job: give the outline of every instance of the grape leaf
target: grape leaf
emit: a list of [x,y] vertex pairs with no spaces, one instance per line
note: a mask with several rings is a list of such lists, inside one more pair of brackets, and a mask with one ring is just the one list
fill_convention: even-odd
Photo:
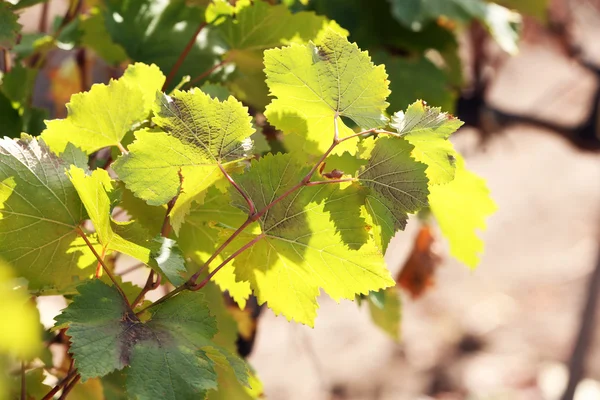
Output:
[[[104,16],[104,22],[107,30],[113,42],[123,47],[128,56],[134,61],[155,64],[163,71],[170,71],[173,67],[200,25],[204,23],[204,8],[197,2],[182,0],[173,0],[165,2],[157,2],[153,0],[124,1],[120,0],[103,0],[100,8]],[[218,36],[213,26],[204,26],[179,69],[171,81],[172,86],[176,85],[185,75],[196,76],[209,69],[218,62],[226,46]]]
[[[343,242],[329,213],[325,210],[328,204],[327,196],[317,203],[322,191],[332,190],[325,185],[302,188],[270,208],[259,220],[259,226],[255,226],[247,233],[241,234],[225,251],[235,251],[251,240],[257,240],[253,246],[236,257],[233,265],[238,279],[249,281],[260,305],[266,302],[275,313],[308,325],[313,326],[318,306],[316,299],[321,288],[337,301],[343,298],[354,299],[356,294],[380,289],[394,284],[385,266],[382,256],[372,241],[362,244],[359,250],[352,250]],[[259,161],[253,161],[250,170],[236,178],[259,210],[290,189],[306,175],[308,168],[289,155],[268,155]],[[364,220],[352,218],[353,226],[345,226],[349,230],[359,232],[366,229]],[[242,209],[248,208],[240,195],[233,192],[234,205]]]
[[[238,101],[231,97],[222,102],[195,88],[188,92],[176,91],[170,96],[159,96],[155,109],[155,116],[152,121],[167,132],[136,131],[136,140],[130,147],[130,152],[115,163],[114,169],[132,192],[152,205],[165,204],[178,194],[178,197],[171,211],[171,222],[175,230],[178,231],[193,201],[202,203],[206,189],[223,177],[218,164],[227,167],[235,166],[236,160],[244,157],[244,153],[252,147],[249,138],[254,131],[246,108]],[[157,148],[163,149],[161,153],[156,152]]]
[[322,16],[318,16],[312,12],[300,12],[292,14],[285,5],[271,5],[264,1],[259,0],[238,9],[235,14],[235,18],[229,18],[219,26],[219,31],[230,50],[240,50],[249,51],[256,50],[260,51],[280,45],[286,40],[290,40],[296,36],[307,41],[316,37],[318,33],[327,23],[327,19]]
[[229,82],[229,86],[239,99],[262,109],[267,105],[269,101],[263,68],[262,53],[266,49],[278,46],[292,40],[308,41],[317,37],[318,33],[328,25],[327,19],[312,12],[299,12],[292,14],[285,5],[271,5],[264,1],[260,0],[252,4],[239,2],[235,6],[230,6],[230,16],[218,28],[220,34],[229,49],[224,57],[235,64],[237,69],[236,74]]
[[456,258],[472,268],[476,267],[479,262],[479,254],[483,251],[484,243],[476,234],[476,229],[486,229],[485,219],[497,210],[497,206],[492,198],[484,180],[475,174],[466,169],[465,162],[459,154],[456,161],[456,175],[454,180],[447,184],[430,187],[429,202],[431,210],[437,220],[443,234],[449,241],[451,254]]
[[85,216],[85,211],[76,191],[64,172],[68,165],[65,161],[52,154],[43,143],[39,143],[34,139],[25,137],[18,141],[5,138],[0,141],[0,256],[13,265],[18,274],[29,281],[29,289],[34,292],[49,294],[69,288],[75,279],[81,279],[91,273],[84,268],[89,266],[89,250],[81,246],[76,230]]
[[89,92],[76,94],[71,97],[71,101],[67,104],[68,118],[47,121],[47,128],[42,134],[42,138],[54,152],[61,153],[69,142],[90,154],[104,147],[111,146],[121,146],[121,141],[128,131],[148,117],[154,100],[156,91],[160,89],[165,78],[156,66],[137,63],[128,67],[123,76],[117,80],[112,80],[108,85],[100,84],[94,84]]
[[427,206],[428,186],[428,180],[425,173],[426,165],[414,160],[410,155],[415,148],[404,139],[393,137],[383,137],[376,140],[370,152],[369,162],[358,174],[359,181],[370,190],[366,197],[365,206],[373,221],[376,240],[381,249],[385,251],[389,242],[396,232],[404,229],[409,213],[414,213]]
[[400,295],[396,287],[390,287],[376,292],[370,292],[368,298],[369,309],[372,321],[394,340],[399,342],[400,336],[399,327],[401,319],[401,306]]
[[[223,240],[216,225],[226,225],[234,229],[243,224],[247,218],[247,214],[230,205],[231,200],[228,193],[222,193],[213,187],[208,189],[203,205],[194,205],[180,231],[178,240],[184,253],[199,265],[203,265],[221,244]],[[233,265],[226,265],[212,279],[224,292],[226,289],[242,310],[245,308],[246,302],[251,293],[250,284],[245,281],[236,281]],[[220,254],[209,267],[209,272],[213,271],[223,260]]]
[[215,319],[211,316],[201,293],[197,292],[185,292],[164,303],[150,309],[150,319],[142,323],[123,300],[116,288],[107,285],[99,280],[94,280],[78,287],[79,294],[69,306],[56,318],[57,324],[70,324],[67,332],[71,339],[70,351],[74,354],[75,364],[83,381],[95,377],[100,377],[127,366],[127,390],[130,396],[143,400],[161,398],[172,400],[205,396],[207,390],[216,388],[215,364],[224,365],[224,359],[232,363],[231,367],[240,381],[246,385],[247,373],[245,363],[210,340],[216,333]]
[[[334,118],[338,120],[340,139],[354,132],[345,125],[340,116],[347,117],[363,129],[377,128],[385,125],[387,119],[383,114],[388,105],[385,100],[389,94],[387,76],[383,66],[374,66],[366,52],[361,52],[356,45],[349,42],[346,38],[332,30],[328,30],[317,44],[310,43],[306,45],[293,44],[287,47],[265,51],[265,70],[271,95],[276,97],[267,108],[265,113],[270,123],[285,133],[298,135],[308,141],[317,145],[319,153],[326,151],[331,144],[333,136]],[[356,153],[356,145],[347,140],[335,149],[340,154],[345,150]],[[308,150],[310,146],[305,146],[304,150]]]
[[104,61],[110,64],[117,64],[127,60],[127,55],[122,47],[112,41],[107,31],[103,15],[98,8],[93,8],[88,16],[83,19],[80,24],[80,28],[82,32],[81,44],[90,48],[96,52]]
[[500,47],[512,55],[518,51],[517,44],[521,22],[520,15],[500,5],[479,0],[391,0],[391,7],[392,14],[396,20],[415,31],[419,31],[427,23],[443,17],[462,23],[468,23],[473,19],[478,19],[484,23]]
[[[45,379],[43,368],[37,368],[26,372],[25,377],[25,383],[26,395],[25,399],[31,400],[41,399],[53,388],[43,383]],[[0,399],[4,400],[13,399],[20,399],[21,391],[21,378],[20,374],[16,376],[11,376],[10,390],[4,390],[0,396]],[[1,397],[4,394],[9,395],[6,397]],[[0,381],[0,390],[2,390],[2,386]]]
[[447,183],[454,179],[455,171],[455,161],[457,154],[452,144],[448,139],[463,123],[449,114],[441,112],[440,108],[429,107],[422,101],[417,101],[408,107],[406,112],[400,111],[394,114],[391,126],[407,141],[415,147],[412,153],[413,158],[427,165],[426,172],[430,185],[434,185]]
[[18,22],[18,17],[12,9],[11,5],[7,2],[0,2],[0,48],[5,48],[3,49],[11,48],[15,45],[18,35],[21,30],[21,26]]
[[[215,317],[218,330],[212,341],[231,352],[237,352],[237,343],[239,331],[237,323],[232,316],[224,301],[223,295],[219,289],[210,281],[202,290],[206,297],[206,301],[211,312]],[[234,373],[229,368],[217,368],[218,380],[218,389],[209,391],[207,399],[212,400],[226,400],[230,399],[241,400],[248,400],[261,398],[262,390],[262,384],[250,369],[248,379],[249,387],[241,384],[236,378]],[[216,278],[222,271],[214,276]]]

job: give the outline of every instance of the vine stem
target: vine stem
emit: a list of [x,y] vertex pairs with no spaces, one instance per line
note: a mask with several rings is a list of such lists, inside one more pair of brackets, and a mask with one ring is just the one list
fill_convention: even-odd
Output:
[[254,239],[247,243],[228,257],[220,264],[198,284],[190,288],[190,290],[195,291],[199,290],[205,286],[210,280],[219,270],[244,251],[255,244],[257,242],[265,237],[264,233],[262,233],[254,238]]
[[65,387],[63,391],[63,392],[59,398],[59,400],[65,400],[70,392],[79,381],[81,379],[81,375],[77,374]]
[[119,142],[117,142],[116,145],[122,154],[124,155],[128,154],[128,152],[126,148]]
[[9,73],[11,70],[11,56],[8,49],[3,49],[3,65],[4,69],[3,72],[5,73]]
[[140,301],[142,301],[144,297],[147,292],[158,288],[161,282],[161,277],[158,273],[157,275],[152,269],[149,274],[146,282],[144,286],[138,295],[132,303],[131,306],[132,310]]
[[82,237],[86,244],[90,249],[101,265],[104,271],[111,280],[121,295],[128,306],[130,305],[125,294],[119,285],[115,277],[103,260],[97,252],[87,237],[87,235],[82,231],[79,226],[76,230],[78,234]]
[[171,82],[187,56],[191,50],[195,42],[197,37],[207,24],[206,22],[202,22],[198,27],[186,45],[186,46],[182,52],[179,56],[176,62],[170,71],[161,90],[164,92]]
[[229,61],[230,60],[226,59],[218,63],[213,66],[187,83],[186,85],[192,86],[197,82],[202,80],[209,76],[214,72],[219,69],[224,65],[228,63]]
[[53,399],[55,394],[64,386],[77,374],[77,370],[75,369],[71,369],[64,378],[53,387],[42,399],[43,400],[49,400]]
[[218,164],[219,168],[226,178],[230,183],[240,194],[244,199],[248,205],[249,209],[249,213],[250,215],[254,215],[256,211],[255,206],[253,202],[245,192],[233,179],[227,172],[219,162]]
[[[101,277],[102,266],[100,262],[98,262],[97,265],[96,269],[95,276],[97,279]],[[106,252],[106,246],[103,246],[101,257],[104,261],[105,258]]]
[[[264,232],[240,248],[220,264],[201,282],[197,284],[195,282],[199,279],[200,275],[221,252],[251,224],[267,213],[267,211],[291,194],[302,187],[330,183],[336,183],[352,181],[356,179],[347,179],[320,181],[312,182],[310,181],[316,171],[323,162],[335,148],[339,144],[347,140],[372,133],[377,133],[395,135],[395,133],[377,129],[376,128],[363,131],[341,139],[338,136],[338,125],[337,121],[338,115],[337,112],[334,119],[334,139],[331,145],[325,152],[302,180],[268,204],[261,210],[250,215],[244,223],[232,233],[210,257],[199,270],[184,283],[135,314],[138,315],[147,309],[155,306],[169,299],[184,290],[198,290],[205,286],[210,279],[224,266],[235,257],[264,237]],[[239,192],[246,198],[241,189],[234,185]]]

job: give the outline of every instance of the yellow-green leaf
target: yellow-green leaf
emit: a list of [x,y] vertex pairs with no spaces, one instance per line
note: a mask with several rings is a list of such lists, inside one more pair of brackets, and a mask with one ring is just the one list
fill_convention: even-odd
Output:
[[[387,121],[384,112],[388,105],[386,99],[389,94],[387,76],[383,66],[375,66],[366,52],[360,51],[356,44],[351,43],[343,36],[331,30],[326,31],[319,43],[303,45],[293,44],[287,47],[265,51],[264,62],[270,94],[275,98],[267,108],[265,113],[270,123],[287,134],[294,134],[306,142],[303,149],[320,153],[326,151],[333,141],[334,133],[334,117],[339,125],[339,138],[347,137],[354,132],[343,121],[341,117],[347,117],[362,129],[376,128],[385,125]],[[336,148],[336,152],[340,153],[347,149],[352,154],[356,154],[356,143],[349,140]]]
[[443,234],[449,241],[451,254],[459,260],[472,268],[476,267],[480,259],[480,255],[483,251],[484,245],[483,241],[478,237],[477,231],[486,229],[486,219],[497,210],[497,205],[490,196],[490,192],[484,180],[475,174],[466,169],[464,160],[458,155],[455,179],[451,183],[431,187],[429,197],[430,208],[437,220]]
[[42,134],[42,138],[54,152],[61,153],[69,142],[89,154],[108,146],[121,146],[121,141],[125,135],[129,131],[137,124],[148,118],[154,99],[157,90],[161,88],[165,78],[156,65],[146,65],[139,62],[128,67],[123,76],[117,80],[112,80],[108,85],[100,84],[93,85],[90,91],[73,95],[67,106],[68,118],[62,119],[47,121],[47,128]]
[[[394,285],[380,252],[371,240],[361,245],[358,250],[352,250],[342,239],[327,209],[329,196],[323,195],[323,191],[333,190],[336,184],[304,187],[279,202],[261,217],[258,225],[239,237],[227,248],[227,252],[235,251],[251,240],[258,240],[254,245],[236,257],[234,264],[236,277],[249,282],[260,304],[267,302],[269,307],[277,314],[283,314],[287,319],[313,326],[318,306],[316,299],[321,288],[335,300],[354,299],[356,295]],[[235,177],[259,210],[298,183],[307,172],[307,168],[289,155],[267,155],[258,162],[253,161],[250,171]],[[359,232],[367,228],[363,219],[353,218],[344,226],[350,231]],[[243,209],[247,206],[236,191],[233,195],[235,205]]]
[[406,112],[400,111],[394,114],[391,126],[395,128],[401,136],[414,146],[412,153],[413,158],[427,165],[426,172],[430,185],[447,183],[454,180],[456,152],[452,144],[448,139],[463,123],[449,114],[441,112],[440,108],[427,106],[423,101],[417,101],[408,107]]

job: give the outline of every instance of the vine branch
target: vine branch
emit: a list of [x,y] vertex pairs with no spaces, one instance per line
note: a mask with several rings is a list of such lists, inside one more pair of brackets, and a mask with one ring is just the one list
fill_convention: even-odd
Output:
[[87,235],[82,231],[79,226],[76,230],[77,232],[83,239],[86,244],[100,263],[104,271],[111,280],[123,298],[127,305],[130,305],[125,294],[119,285],[115,277],[108,267],[104,261],[97,252],[87,237]]
[[197,37],[207,24],[204,20],[198,27],[186,45],[184,49],[179,56],[176,62],[169,72],[161,90],[164,92],[171,82],[180,68],[185,59],[188,55],[192,48],[195,42]]
[[256,210],[255,211],[255,206],[253,202],[250,198],[245,192],[233,179],[227,172],[219,162],[218,164],[219,168],[226,178],[230,183],[240,194],[244,199],[248,205],[249,211],[249,215],[251,216],[255,214]]
[[43,400],[51,400],[53,399],[55,394],[64,386],[71,381],[72,378],[77,374],[77,370],[75,369],[71,369],[64,378],[55,385],[42,399]]
[[156,274],[152,269],[149,274],[146,282],[144,286],[138,295],[132,303],[131,306],[132,309],[135,308],[138,303],[142,301],[147,292],[154,290],[159,287],[161,282],[161,278],[160,274]]
[[186,84],[190,87],[194,85],[195,83],[204,79],[211,75],[214,72],[219,69],[224,65],[228,63],[229,61],[230,60],[226,59],[214,65],[210,68],[201,74],[194,78]]
[[65,387],[60,397],[59,396],[59,400],[65,400],[70,392],[79,381],[81,379],[81,375],[77,374]]

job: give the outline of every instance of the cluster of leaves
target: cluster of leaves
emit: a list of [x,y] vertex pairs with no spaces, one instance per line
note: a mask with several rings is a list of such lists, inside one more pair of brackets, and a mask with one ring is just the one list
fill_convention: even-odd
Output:
[[[4,331],[21,360],[27,394],[35,398],[78,390],[111,392],[111,398],[255,398],[261,395],[260,384],[247,364],[234,353],[239,326],[223,304],[223,291],[243,310],[251,293],[276,314],[313,327],[321,289],[336,301],[366,298],[374,321],[397,339],[400,306],[398,294],[383,257],[391,238],[405,227],[410,214],[433,215],[449,243],[452,255],[474,268],[484,245],[476,234],[496,207],[483,180],[471,172],[448,138],[463,124],[459,120],[419,99],[398,111],[396,93],[411,97],[413,92],[395,89],[399,58],[387,59],[378,51],[373,58],[347,39],[348,32],[334,21],[304,8],[324,12],[330,2],[273,5],[260,1],[165,2],[105,0],[82,12],[77,1],[51,34],[22,35],[18,46],[15,10],[37,2],[23,0],[12,6],[0,4],[0,26],[0,46],[13,47],[17,65],[4,75],[0,93],[0,115],[9,110],[0,142],[0,256],[19,279],[1,275],[0,288],[20,286],[3,305],[10,308],[9,324],[20,329]],[[54,46],[67,44],[93,51],[112,66],[134,60],[120,78],[71,96],[65,118],[45,121],[31,104],[36,73]],[[478,6],[455,0],[450,8],[440,8],[445,2],[416,2],[408,25],[404,2],[391,2],[393,23],[405,25],[403,40],[380,31],[368,41],[361,28],[338,21],[367,45],[402,47],[416,38],[456,42],[451,31],[430,22],[444,15],[461,23],[476,18],[486,22],[494,36],[513,43],[514,14],[503,8],[499,18],[497,4],[477,2]],[[41,384],[43,370],[54,373],[52,361],[40,355],[42,327],[26,293],[36,296],[60,294],[70,303],[57,318],[52,332],[69,335],[73,362],[54,376],[61,378],[53,389]],[[150,272],[144,288],[123,281],[115,269],[115,259],[122,254],[134,258]],[[155,302],[144,301],[145,294],[163,284],[173,289]],[[446,55],[449,66],[454,56],[429,43],[416,51],[434,48]],[[279,131],[277,140],[266,141],[262,131]],[[362,1],[349,2],[351,13],[361,13]],[[428,84],[407,72],[410,82]],[[204,70],[196,79],[184,78]]]

